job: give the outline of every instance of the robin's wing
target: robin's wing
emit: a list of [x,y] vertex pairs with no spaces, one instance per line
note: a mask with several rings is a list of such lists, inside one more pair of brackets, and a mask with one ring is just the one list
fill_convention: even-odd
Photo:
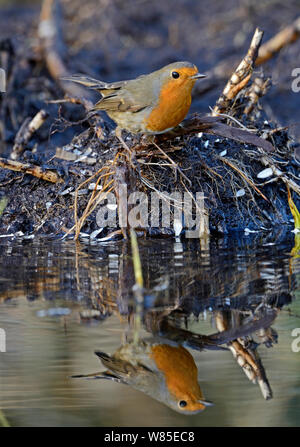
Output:
[[140,364],[134,365],[127,361],[114,357],[112,357],[105,353],[100,351],[94,353],[100,358],[102,363],[105,367],[109,369],[109,373],[106,373],[107,377],[109,374],[120,379],[129,378],[130,376],[134,376],[138,374],[147,373],[153,373],[153,371],[144,365]]
[[142,102],[137,102],[135,98],[128,92],[121,89],[120,92],[107,95],[100,99],[95,105],[92,110],[103,110],[113,112],[124,112],[129,111],[133,113],[138,112],[144,109],[150,105]]
[[132,80],[109,83],[97,80],[93,78],[80,75],[73,75],[69,77],[63,77],[62,80],[70,81],[78,83],[95,90],[99,91],[103,96],[90,111],[99,110],[104,110],[114,112],[118,111],[121,112],[130,111],[134,113],[144,109],[150,105],[142,96],[139,88],[138,87],[139,81],[144,77],[143,75],[133,81]]

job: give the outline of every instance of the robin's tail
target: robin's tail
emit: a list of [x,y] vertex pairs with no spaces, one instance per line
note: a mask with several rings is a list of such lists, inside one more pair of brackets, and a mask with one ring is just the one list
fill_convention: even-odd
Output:
[[104,90],[108,88],[108,84],[102,81],[97,80],[93,78],[82,75],[76,74],[70,76],[62,77],[61,79],[65,81],[69,81],[78,83],[83,85],[89,88],[99,90]]
[[[72,375],[71,378],[76,378],[95,379],[105,379],[115,381],[121,383],[127,383],[122,380],[122,378],[112,372],[112,371],[108,370],[106,371],[102,371],[93,373],[76,375]],[[101,358],[103,364],[106,366],[105,363],[110,363],[111,357],[107,354],[103,352],[96,352],[95,354],[99,357]]]

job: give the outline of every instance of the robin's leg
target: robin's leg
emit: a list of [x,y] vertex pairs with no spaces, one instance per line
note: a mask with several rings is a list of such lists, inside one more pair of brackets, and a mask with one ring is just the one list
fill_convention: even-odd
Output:
[[125,142],[122,137],[122,129],[120,127],[116,127],[115,132],[116,137],[118,138],[122,145],[128,152],[131,156],[131,151],[127,144]]

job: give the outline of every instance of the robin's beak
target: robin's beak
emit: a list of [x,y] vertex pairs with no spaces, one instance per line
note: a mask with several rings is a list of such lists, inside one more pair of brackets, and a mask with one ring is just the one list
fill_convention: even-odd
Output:
[[198,73],[194,75],[189,78],[197,80],[205,77],[206,77],[206,75]]
[[201,400],[201,399],[197,401],[205,406],[209,406],[207,407],[214,406],[214,403],[210,401],[205,400]]

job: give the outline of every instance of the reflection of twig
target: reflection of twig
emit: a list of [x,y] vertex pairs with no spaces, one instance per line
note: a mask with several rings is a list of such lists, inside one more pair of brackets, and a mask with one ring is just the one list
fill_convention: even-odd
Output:
[[257,28],[252,39],[249,49],[246,56],[242,60],[237,68],[231,76],[224,89],[222,94],[219,98],[214,108],[214,114],[217,115],[218,113],[226,111],[232,102],[232,101],[237,95],[247,84],[251,78],[252,72],[254,65],[258,52],[259,47],[263,36],[263,32]]
[[130,231],[131,240],[131,244],[133,260],[135,278],[136,284],[140,290],[143,288],[143,279],[141,263],[137,239],[135,231],[131,228]]
[[[260,358],[255,348],[251,348],[251,342],[249,338],[245,340],[245,337],[237,337],[237,338],[229,342],[228,346],[237,362],[239,364],[250,381],[258,384],[261,390],[263,397],[267,400],[272,398],[272,391]],[[215,320],[217,328],[221,333],[227,330],[229,325],[229,320],[227,312],[215,312]]]
[[2,410],[0,408],[0,426],[5,427],[10,427],[10,425],[4,414]]
[[143,311],[143,278],[142,269],[139,251],[136,233],[131,227],[130,232],[130,237],[132,253],[134,270],[135,280],[135,284],[133,287],[133,291],[136,301],[136,311],[134,321],[135,325],[134,326],[134,342],[137,343],[139,338],[139,334],[140,330]]

